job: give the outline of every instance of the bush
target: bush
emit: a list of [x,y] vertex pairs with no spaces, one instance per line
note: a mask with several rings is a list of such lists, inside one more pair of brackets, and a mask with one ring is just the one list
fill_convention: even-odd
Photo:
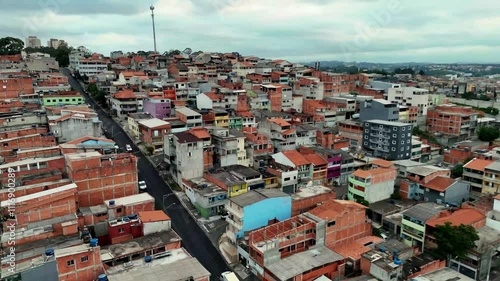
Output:
[[150,146],[147,146],[145,147],[149,154],[152,155],[153,155],[154,151],[154,147]]

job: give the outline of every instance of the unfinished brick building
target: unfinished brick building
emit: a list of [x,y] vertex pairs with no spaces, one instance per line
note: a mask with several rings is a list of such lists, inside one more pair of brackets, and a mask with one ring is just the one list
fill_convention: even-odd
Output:
[[109,155],[103,155],[96,151],[70,154],[65,155],[68,176],[78,187],[78,206],[81,207],[93,206],[102,204],[107,200],[133,195],[138,193],[137,165],[137,158],[133,155],[128,153]]

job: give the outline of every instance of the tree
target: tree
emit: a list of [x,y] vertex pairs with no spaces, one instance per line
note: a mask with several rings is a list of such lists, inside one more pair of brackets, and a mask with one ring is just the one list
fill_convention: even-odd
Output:
[[490,126],[482,126],[478,131],[478,136],[481,141],[488,141],[490,144],[495,140],[500,137],[500,130],[494,127]]
[[461,163],[454,166],[451,171],[451,177],[453,178],[457,178],[462,176],[463,172],[463,164]]
[[465,258],[469,250],[475,248],[475,241],[479,240],[477,233],[473,226],[469,225],[460,224],[459,226],[452,226],[450,222],[447,222],[443,225],[437,225],[434,232],[434,237],[436,238],[437,248],[436,254],[437,254],[443,258],[451,257],[454,258]]
[[25,49],[26,53],[32,53],[39,52],[43,53],[48,54],[52,57],[55,58],[61,67],[67,67],[69,64],[69,55],[72,49],[73,48],[69,48],[65,45],[61,45],[56,49],[51,47],[47,47],[33,48],[29,47]]
[[420,70],[418,74],[422,76],[425,76],[425,72],[422,70]]
[[0,39],[0,55],[13,55],[20,54],[24,47],[24,43],[21,39],[10,37],[5,37]]
[[396,200],[402,200],[402,195],[398,192],[393,192],[395,193],[391,194],[390,198]]

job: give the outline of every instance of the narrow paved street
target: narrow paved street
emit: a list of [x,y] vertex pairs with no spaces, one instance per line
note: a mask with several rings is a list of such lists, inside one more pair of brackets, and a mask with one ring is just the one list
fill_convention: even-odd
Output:
[[68,76],[70,85],[76,90],[80,91],[88,103],[94,108],[103,124],[103,129],[112,134],[112,138],[120,148],[124,148],[126,144],[130,144],[133,150],[134,155],[139,157],[138,165],[139,173],[139,178],[145,180],[148,188],[148,193],[152,195],[156,201],[156,208],[159,209],[166,207],[166,211],[172,222],[172,226],[182,239],[183,245],[189,252],[192,256],[196,257],[211,274],[211,279],[219,281],[222,272],[229,270],[223,258],[197,223],[188,213],[183,207],[179,200],[165,183],[153,166],[140,150],[115,121],[86,95],[79,82],[71,76],[70,72],[66,69],[62,69],[63,74]]

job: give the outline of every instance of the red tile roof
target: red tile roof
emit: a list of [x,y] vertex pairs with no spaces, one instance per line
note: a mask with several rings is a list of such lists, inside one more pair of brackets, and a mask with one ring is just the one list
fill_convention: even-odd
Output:
[[138,212],[138,216],[143,223],[152,222],[169,221],[170,219],[170,217],[166,215],[163,211],[159,210],[155,210],[157,211],[146,211]]
[[255,116],[250,112],[247,111],[243,112],[239,112],[236,114],[242,117],[251,117]]
[[190,128],[189,132],[195,136],[200,139],[210,138],[210,134],[208,132],[206,128],[198,127],[196,128]]
[[423,184],[424,187],[437,191],[442,192],[446,190],[449,187],[457,181],[448,177],[442,176],[438,176],[425,184]]
[[427,225],[434,227],[438,225],[443,225],[447,222],[450,222],[453,226],[457,226],[461,224],[471,225],[485,219],[485,216],[477,210],[469,208],[460,209],[453,212],[449,211],[444,211],[439,214],[438,217],[431,219],[426,222]]
[[386,173],[391,171],[390,169],[386,168],[374,168],[376,169],[367,170],[363,170],[359,169],[352,173],[353,176],[356,176],[362,178],[367,178],[375,175],[380,174]]
[[115,93],[113,96],[114,98],[119,99],[135,99],[136,97],[132,90],[123,90],[123,91]]
[[367,207],[353,201],[345,200],[329,200],[324,202],[319,206],[308,212],[324,220],[332,221],[341,216],[348,211],[353,208],[358,209],[366,209]]
[[272,122],[278,125],[283,127],[284,126],[290,126],[290,123],[286,122],[284,119],[280,118],[271,118],[267,120],[270,122]]
[[283,130],[282,135],[290,135],[296,132],[296,130],[294,129],[289,129],[284,131]]
[[341,255],[345,258],[349,258],[353,260],[359,260],[361,257],[361,255],[371,250],[372,249],[368,247],[360,244],[356,242],[352,242],[352,243],[342,245],[334,247],[328,247],[328,248],[337,253]]
[[304,155],[304,158],[310,162],[315,166],[319,166],[326,165],[328,164],[327,160],[326,160],[322,157],[319,155],[315,153],[311,154]]
[[223,97],[223,95],[220,95],[213,92],[205,92],[207,93],[203,93],[213,101],[220,101]]
[[464,167],[472,170],[480,171],[484,171],[485,167],[494,162],[495,161],[490,160],[474,159],[472,159],[472,160],[465,164]]
[[393,166],[394,164],[393,162],[381,159],[376,159],[370,162],[370,163],[378,166],[384,168],[389,168]]
[[311,162],[306,159],[303,155],[296,150],[287,150],[289,151],[284,151],[282,152],[284,156],[288,158],[294,165],[298,167],[298,166],[309,165]]

